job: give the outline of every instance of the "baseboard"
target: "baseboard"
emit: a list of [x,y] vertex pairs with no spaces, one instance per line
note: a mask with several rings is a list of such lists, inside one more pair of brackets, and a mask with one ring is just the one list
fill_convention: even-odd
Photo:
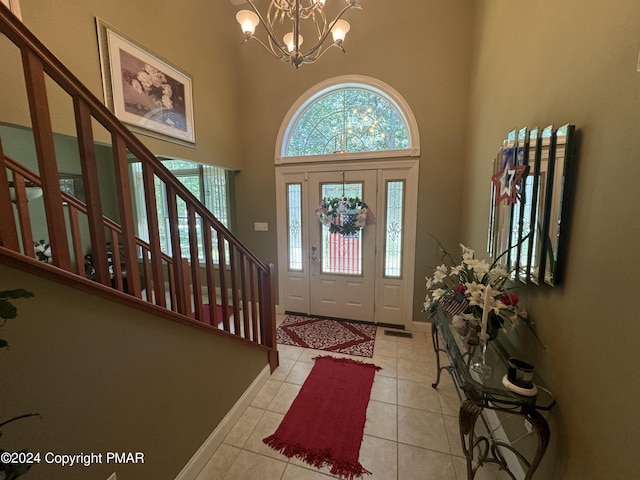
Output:
[[174,480],[195,480],[201,471],[239,419],[270,377],[270,368],[267,364],[261,372],[251,384],[227,414],[177,476]]

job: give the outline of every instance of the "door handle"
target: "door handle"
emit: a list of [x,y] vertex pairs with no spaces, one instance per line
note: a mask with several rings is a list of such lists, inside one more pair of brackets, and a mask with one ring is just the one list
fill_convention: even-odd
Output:
[[314,244],[311,248],[312,253],[311,256],[311,260],[314,262],[319,262],[320,260],[320,258],[316,256],[317,247]]

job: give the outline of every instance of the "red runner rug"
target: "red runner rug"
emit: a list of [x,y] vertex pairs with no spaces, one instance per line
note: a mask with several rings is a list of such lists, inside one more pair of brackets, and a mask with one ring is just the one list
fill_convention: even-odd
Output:
[[330,466],[330,473],[350,480],[369,472],[359,462],[359,454],[365,425],[367,408],[375,373],[380,367],[349,359],[322,356],[316,358],[315,365],[276,432],[262,441],[288,458],[295,457],[315,467]]
[[377,327],[373,325],[294,315],[288,315],[277,329],[277,344],[290,345],[372,358]]

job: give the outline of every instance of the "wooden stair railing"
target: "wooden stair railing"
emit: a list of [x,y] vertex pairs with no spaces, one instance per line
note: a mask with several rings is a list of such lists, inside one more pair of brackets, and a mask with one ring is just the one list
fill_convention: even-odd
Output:
[[[209,325],[212,331],[225,331],[267,349],[272,371],[278,363],[275,333],[274,267],[260,262],[144,145],[0,2],[0,31],[20,50],[39,173],[36,175],[5,155],[0,140],[0,158],[5,168],[0,168],[0,240],[0,246],[25,256],[35,258],[31,219],[26,193],[25,182],[42,188],[44,209],[51,254],[51,265],[85,279],[84,256],[89,251],[93,257],[94,281],[130,295],[142,301],[165,308],[192,321]],[[47,96],[47,79],[53,80],[72,100],[85,202],[61,191],[50,108]],[[111,187],[115,192],[119,219],[106,218],[103,211],[93,128],[95,121],[110,134],[115,182]],[[141,163],[149,241],[136,238],[129,167],[132,161]],[[161,245],[157,203],[159,197],[168,207],[168,246]],[[186,211],[187,229],[181,236],[177,206]],[[108,260],[108,242],[112,258],[111,266]],[[17,217],[17,223],[3,220]]]

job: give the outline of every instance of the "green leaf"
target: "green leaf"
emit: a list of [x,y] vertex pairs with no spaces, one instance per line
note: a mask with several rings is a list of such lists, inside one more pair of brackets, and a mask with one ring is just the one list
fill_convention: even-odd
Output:
[[8,299],[27,298],[35,296],[32,292],[27,291],[23,289],[17,289],[13,290],[0,291],[0,299]]
[[16,317],[17,313],[17,308],[9,302],[3,299],[0,302],[0,318],[7,319],[12,319]]
[[22,419],[33,417],[40,417],[40,414],[34,413],[29,413],[25,414],[22,414],[11,418],[0,423],[0,427]]
[[[1,478],[5,480],[13,480],[20,476],[24,475],[30,469],[32,465],[28,464],[6,464],[0,461],[0,471],[3,475]],[[24,449],[19,452],[26,453],[28,450]],[[6,452],[4,449],[0,449],[0,453]]]

